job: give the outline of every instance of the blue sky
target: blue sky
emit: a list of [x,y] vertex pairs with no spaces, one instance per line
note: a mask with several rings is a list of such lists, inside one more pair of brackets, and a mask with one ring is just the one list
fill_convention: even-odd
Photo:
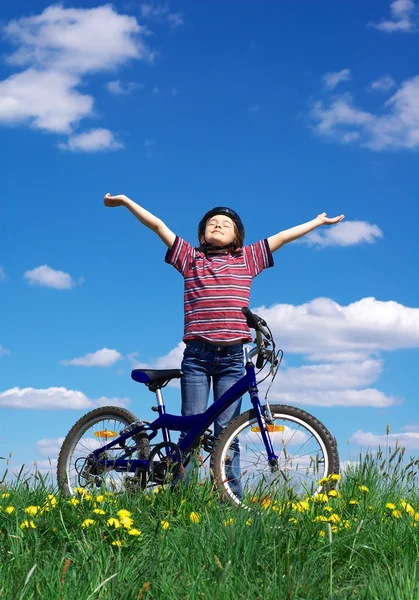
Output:
[[[271,401],[295,404],[319,417],[337,438],[342,461],[357,459],[359,450],[386,444],[386,425],[390,426],[389,442],[397,440],[413,455],[419,450],[419,414],[417,406],[417,374],[419,338],[418,230],[419,70],[419,3],[406,0],[370,2],[231,0],[161,2],[78,2],[54,4],[38,0],[18,0],[3,7],[0,74],[1,179],[2,183],[0,245],[0,456],[12,454],[10,469],[36,462],[42,470],[55,461],[62,439],[79,416],[99,405],[120,404],[143,418],[152,418],[153,395],[129,377],[136,365],[179,367],[182,353],[183,281],[176,271],[164,263],[165,246],[124,208],[104,208],[104,193],[124,193],[161,218],[175,232],[194,243],[199,219],[213,205],[229,205],[241,214],[249,243],[310,220],[325,210],[329,216],[345,213],[344,221],[285,246],[274,254],[275,265],[253,283],[251,307],[266,317],[286,358],[272,389]],[[164,389],[168,411],[176,413],[181,406],[177,387]]]

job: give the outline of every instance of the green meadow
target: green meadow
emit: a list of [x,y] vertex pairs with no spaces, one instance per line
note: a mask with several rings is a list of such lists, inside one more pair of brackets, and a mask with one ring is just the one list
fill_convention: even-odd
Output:
[[321,600],[325,599],[400,600],[419,600],[419,498],[418,481],[419,459],[406,460],[402,448],[361,456],[357,464],[345,470],[340,480],[328,480],[322,494],[297,498],[284,490],[276,496],[253,499],[254,510],[235,509],[221,502],[210,482],[200,480],[172,491],[159,487],[146,492],[116,494],[79,488],[73,498],[62,498],[54,485],[38,474],[26,476],[23,471],[13,480],[4,476],[0,486],[0,598],[7,600],[50,600],[235,599]]

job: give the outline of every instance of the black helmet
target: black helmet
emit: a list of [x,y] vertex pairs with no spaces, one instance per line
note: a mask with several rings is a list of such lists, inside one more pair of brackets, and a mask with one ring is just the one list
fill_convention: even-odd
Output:
[[224,215],[228,217],[234,221],[242,238],[244,239],[245,233],[244,227],[242,222],[239,216],[233,209],[226,207],[215,207],[207,212],[204,216],[199,223],[198,230],[198,238],[199,240],[204,233],[207,221],[211,218],[216,215]]

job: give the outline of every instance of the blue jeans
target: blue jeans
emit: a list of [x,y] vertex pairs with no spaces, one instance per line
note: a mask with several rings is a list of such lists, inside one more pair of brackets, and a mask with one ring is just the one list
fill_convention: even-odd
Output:
[[[199,340],[194,340],[186,343],[181,367],[183,374],[181,381],[182,404],[181,411],[182,416],[187,416],[205,412],[208,404],[211,380],[213,384],[214,401],[218,400],[226,390],[243,377],[245,371],[244,366],[243,347],[241,343],[229,346],[222,346]],[[231,446],[233,456],[229,463],[226,460],[226,473],[230,486],[237,495],[241,495],[240,468],[240,457],[238,441],[236,438]],[[214,434],[216,438],[225,426],[233,419],[240,414],[241,406],[241,398],[225,410],[214,422]],[[181,434],[181,439],[185,434]]]

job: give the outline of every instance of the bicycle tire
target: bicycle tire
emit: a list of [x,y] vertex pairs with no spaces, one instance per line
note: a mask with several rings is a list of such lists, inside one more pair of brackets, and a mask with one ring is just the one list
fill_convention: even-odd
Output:
[[[227,477],[226,460],[231,460],[232,446],[234,440],[238,440],[238,446],[243,449],[243,440],[246,434],[240,435],[248,425],[254,428],[258,429],[255,409],[251,409],[239,415],[225,427],[216,440],[211,458],[211,470],[222,499],[236,507],[250,505],[250,488],[238,494]],[[294,434],[290,434],[291,429],[287,429],[287,425],[283,426],[290,440],[301,426],[302,430],[296,435],[301,439],[300,446],[304,446],[307,442],[302,443],[304,435],[311,434],[318,444],[323,456],[318,463],[324,465],[316,480],[317,485],[313,495],[318,494],[322,488],[317,482],[324,477],[339,472],[339,459],[336,441],[324,425],[317,419],[309,413],[296,407],[284,405],[270,405],[272,416],[276,421],[280,420],[286,423],[294,424]],[[259,445],[264,455],[265,471],[267,465],[266,450],[259,441]],[[273,444],[275,453],[280,455]],[[240,468],[240,477],[244,476]],[[308,433],[303,433],[303,427]],[[283,453],[287,460],[285,449]],[[272,441],[275,434],[271,434]],[[243,455],[240,448],[239,455]]]
[[75,487],[70,479],[69,468],[69,463],[73,456],[77,443],[88,429],[103,420],[108,419],[118,421],[123,425],[126,426],[138,420],[134,414],[124,408],[113,406],[108,406],[95,409],[87,413],[76,422],[70,430],[65,439],[61,447],[57,463],[57,478],[59,488],[63,496],[73,496]]

